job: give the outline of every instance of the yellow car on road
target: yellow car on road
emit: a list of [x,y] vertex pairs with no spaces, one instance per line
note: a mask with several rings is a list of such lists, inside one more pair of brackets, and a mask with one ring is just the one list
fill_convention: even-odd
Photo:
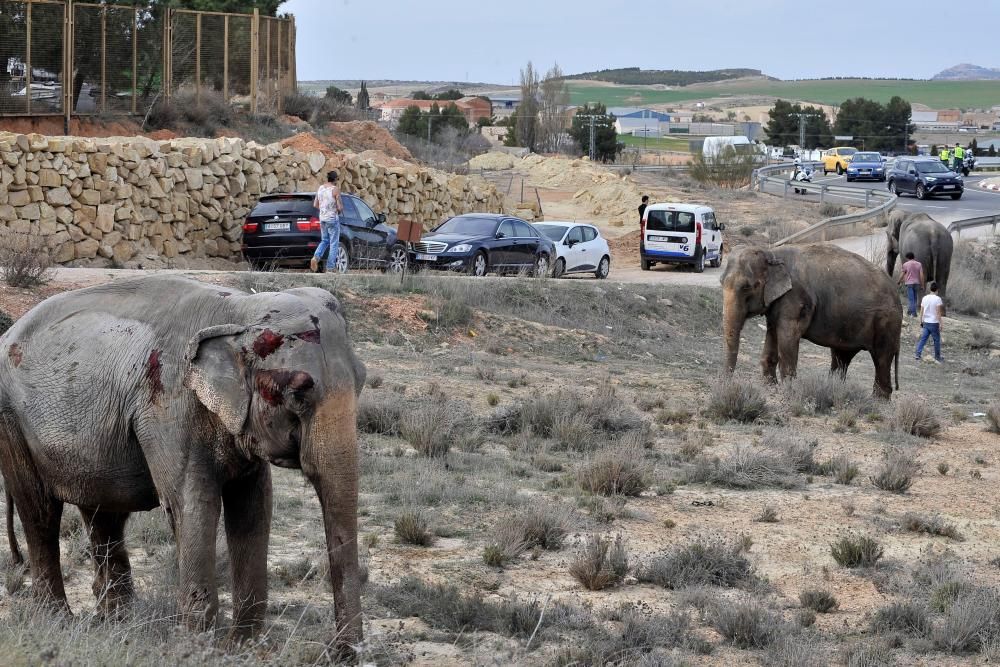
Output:
[[835,171],[838,175],[842,175],[847,169],[848,164],[858,149],[851,147],[835,147],[824,152],[822,157],[824,176],[830,172]]

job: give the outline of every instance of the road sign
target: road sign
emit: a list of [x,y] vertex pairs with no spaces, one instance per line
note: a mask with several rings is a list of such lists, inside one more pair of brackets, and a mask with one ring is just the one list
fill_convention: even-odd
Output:
[[838,135],[833,138],[837,141],[851,141],[854,139],[853,135]]

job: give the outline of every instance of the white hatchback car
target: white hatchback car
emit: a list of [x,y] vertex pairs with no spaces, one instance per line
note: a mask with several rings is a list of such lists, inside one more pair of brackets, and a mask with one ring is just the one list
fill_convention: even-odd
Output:
[[599,279],[606,279],[610,272],[610,250],[607,242],[596,227],[588,224],[568,222],[542,222],[533,225],[542,235],[554,242],[556,250],[556,258],[553,264],[552,276],[556,278],[566,274],[581,273],[593,273]]

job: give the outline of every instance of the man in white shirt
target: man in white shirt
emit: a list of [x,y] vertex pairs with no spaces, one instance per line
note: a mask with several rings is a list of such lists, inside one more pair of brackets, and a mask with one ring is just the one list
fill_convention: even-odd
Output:
[[943,361],[941,355],[941,339],[940,335],[942,319],[945,315],[945,307],[943,301],[938,295],[938,285],[935,281],[930,283],[930,292],[922,299],[920,308],[919,317],[922,327],[922,333],[916,348],[915,355],[916,360],[920,360],[926,343],[929,337],[934,340],[934,362],[939,364]]
[[340,232],[340,215],[343,211],[343,206],[340,190],[337,184],[338,175],[336,171],[330,171],[327,176],[327,183],[320,186],[314,199],[313,206],[319,210],[319,216],[321,231],[321,242],[317,248],[310,262],[310,268],[312,272],[316,272],[325,252],[327,254],[326,266],[328,272],[334,272],[339,268],[345,271],[347,267],[337,267],[337,261]]

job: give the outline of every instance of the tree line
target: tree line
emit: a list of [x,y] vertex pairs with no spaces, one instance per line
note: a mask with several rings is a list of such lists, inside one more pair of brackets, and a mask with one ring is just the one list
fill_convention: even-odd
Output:
[[844,101],[838,111],[836,120],[832,125],[823,108],[791,103],[785,100],[777,100],[769,115],[769,120],[765,128],[769,143],[779,146],[799,145],[800,141],[800,115],[805,123],[805,142],[801,147],[806,149],[827,148],[833,145],[835,136],[852,136],[842,144],[875,151],[896,152],[906,152],[910,150],[907,139],[913,133],[913,127],[910,123],[911,104],[897,95],[884,104],[860,97]]
[[658,85],[683,86],[699,83],[715,82],[747,77],[758,77],[763,75],[760,70],[752,69],[726,69],[706,71],[664,70],[643,70],[637,67],[606,69],[565,76],[564,79],[580,79],[604,81],[626,85]]

